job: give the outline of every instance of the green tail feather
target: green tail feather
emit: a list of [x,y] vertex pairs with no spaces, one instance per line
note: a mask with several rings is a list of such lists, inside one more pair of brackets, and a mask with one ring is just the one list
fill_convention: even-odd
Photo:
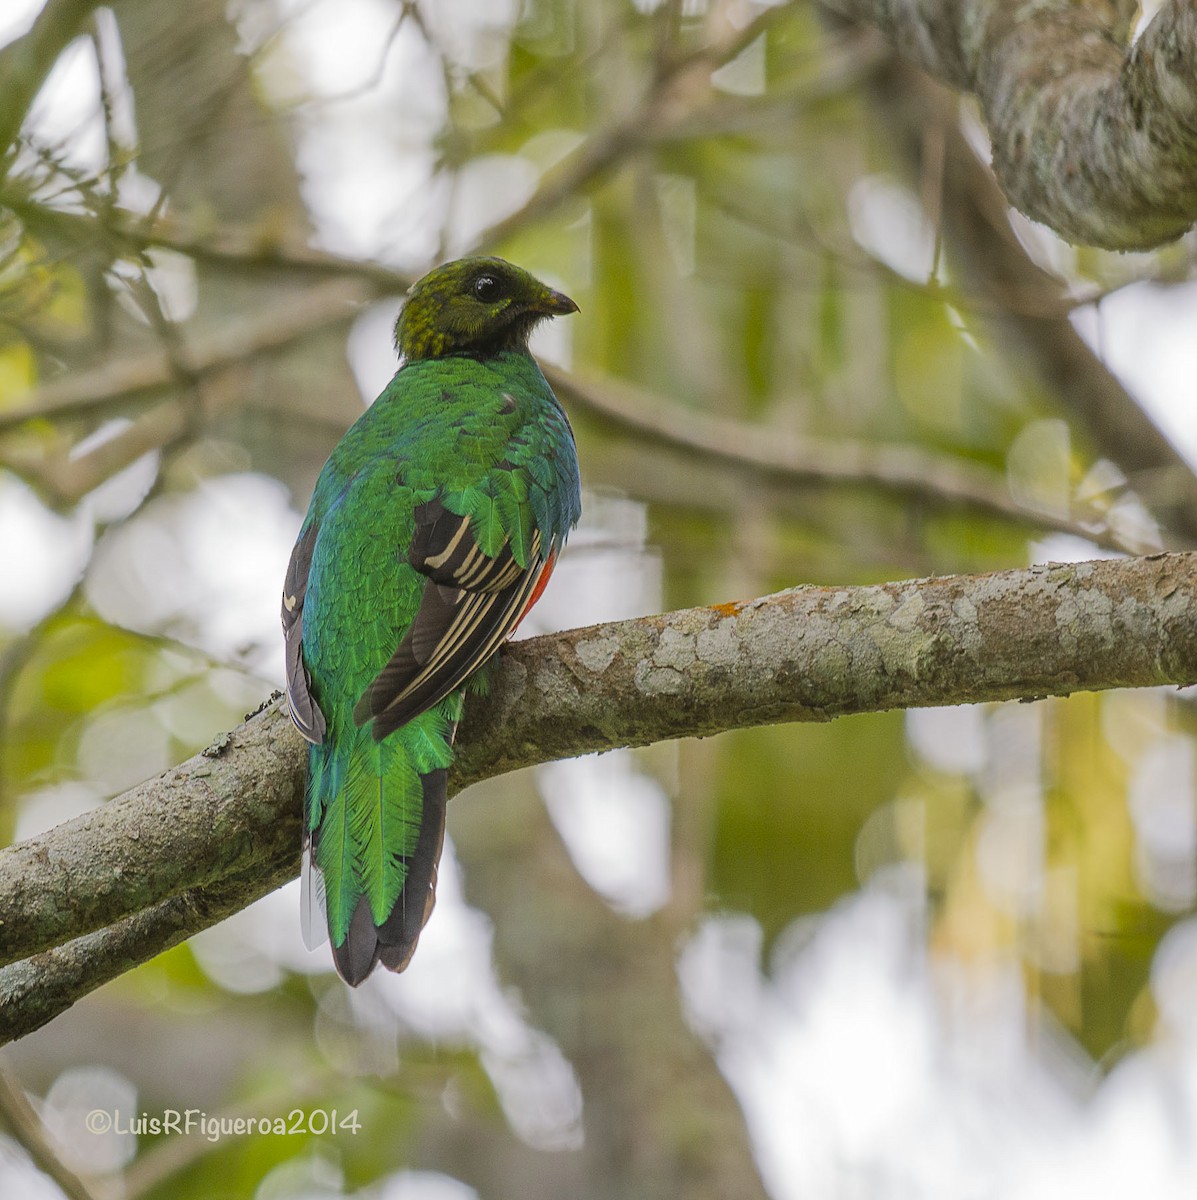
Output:
[[349,983],[357,985],[379,960],[397,970],[409,959],[431,905],[444,824],[446,770],[452,760],[452,738],[462,705],[461,695],[455,693],[378,743],[368,726],[338,730],[336,736],[310,748],[306,827],[313,843],[312,865],[320,872],[329,934],[339,970]]

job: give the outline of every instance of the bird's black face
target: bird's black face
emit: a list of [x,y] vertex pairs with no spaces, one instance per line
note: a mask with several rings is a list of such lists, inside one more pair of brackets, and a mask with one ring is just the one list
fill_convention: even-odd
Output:
[[492,354],[504,350],[526,351],[529,334],[541,319],[578,311],[577,306],[569,297],[546,286],[527,272],[499,258],[476,258],[453,261],[429,273],[412,287],[396,328],[396,344],[408,361],[454,353]]

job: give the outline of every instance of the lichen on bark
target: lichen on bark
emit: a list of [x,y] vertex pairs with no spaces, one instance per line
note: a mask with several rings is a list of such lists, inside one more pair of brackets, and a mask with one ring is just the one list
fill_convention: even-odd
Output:
[[[489,694],[468,701],[451,782],[453,791],[510,770],[564,757],[781,721],[810,721],[893,708],[1065,695],[1073,690],[1197,683],[1197,554],[1171,554],[851,587],[803,587],[745,602],[685,610],[559,633],[511,645],[504,651]],[[275,699],[219,744],[81,818],[0,852],[0,964],[0,1042],[28,1033],[101,983],[257,899],[296,874],[306,747]]]
[[1130,39],[1135,6],[1102,0],[1044,0],[1020,4],[994,0],[832,0],[834,9],[878,26],[903,56],[955,89],[975,94],[990,135],[994,171],[1012,205],[1069,241],[1118,250],[1150,249],[1183,235],[1197,218],[1197,8],[1188,0],[1167,0],[1132,46]]

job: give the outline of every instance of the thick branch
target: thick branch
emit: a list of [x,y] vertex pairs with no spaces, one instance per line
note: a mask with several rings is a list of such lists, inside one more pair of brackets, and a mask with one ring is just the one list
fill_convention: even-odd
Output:
[[[904,707],[1043,697],[1080,690],[1197,683],[1197,554],[1175,554],[846,588],[807,587],[752,601],[669,613],[537,638],[506,649],[493,693],[470,702],[461,732],[453,788],[555,758],[769,723],[813,720]],[[0,961],[15,963],[0,972],[0,1042],[29,1032],[102,982],[270,891],[296,871],[305,749],[277,701],[204,753],[92,812],[0,853]]]
[[1049,0],[1031,5],[1010,4],[1007,0],[832,0],[833,8],[877,25],[908,59],[956,89],[976,93],[991,136],[994,169],[1011,203],[1070,241],[1120,250],[1152,248],[1182,235],[1197,218],[1197,7],[1188,0],[1168,0],[1132,48],[1128,48],[1130,6],[1107,0]]
[[[171,896],[113,924],[0,970],[0,1046],[38,1029],[89,992],[238,911],[298,874],[299,856],[294,852],[289,863],[278,860],[271,868],[254,868],[250,874],[237,874],[209,887],[196,887]],[[286,828],[298,836],[297,809]]]

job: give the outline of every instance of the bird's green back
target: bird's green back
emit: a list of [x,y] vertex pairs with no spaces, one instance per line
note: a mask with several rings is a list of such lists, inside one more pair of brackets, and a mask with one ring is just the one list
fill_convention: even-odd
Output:
[[515,557],[523,567],[533,527],[547,544],[561,545],[581,507],[569,425],[534,360],[513,352],[484,362],[463,355],[407,364],[339,443],[320,474],[306,524],[320,525],[306,597],[304,647],[314,693],[330,722],[347,719],[353,705],[338,707],[331,694],[358,696],[387,660],[397,635],[413,618],[426,579],[405,561],[403,552],[413,537],[415,506],[439,496],[451,511],[472,516],[483,551],[495,554],[505,536],[510,536]]
[[528,336],[540,320],[578,311],[574,301],[502,259],[477,257],[439,265],[411,287],[396,326],[396,345],[406,361],[385,391],[336,446],[320,477],[287,570],[282,605],[288,698],[294,723],[311,744],[305,811],[305,933],[311,945],[316,924],[327,924],[337,968],[348,983],[359,984],[379,961],[394,971],[406,967],[434,901],[454,732],[468,687],[541,593],[580,507],[577,460],[570,426],[528,350]]
[[[318,864],[324,875],[330,931],[335,943],[343,938],[360,887],[369,898],[376,922],[384,920],[404,884],[401,861],[412,854],[419,831],[419,776],[449,764],[451,730],[462,710],[460,689],[380,743],[354,721],[354,707],[412,623],[428,580],[407,561],[417,506],[437,498],[452,512],[472,517],[471,528],[484,554],[496,555],[506,540],[519,567],[526,567],[535,532],[544,546],[560,547],[581,506],[570,428],[535,361],[515,351],[482,361],[465,355],[408,363],[338,445],[320,476],[305,527],[318,525],[304,605],[304,654],[314,696],[329,725],[325,742],[311,747],[308,829],[321,828]],[[406,787],[396,788],[394,778],[407,772]],[[380,781],[391,779],[390,803]]]

